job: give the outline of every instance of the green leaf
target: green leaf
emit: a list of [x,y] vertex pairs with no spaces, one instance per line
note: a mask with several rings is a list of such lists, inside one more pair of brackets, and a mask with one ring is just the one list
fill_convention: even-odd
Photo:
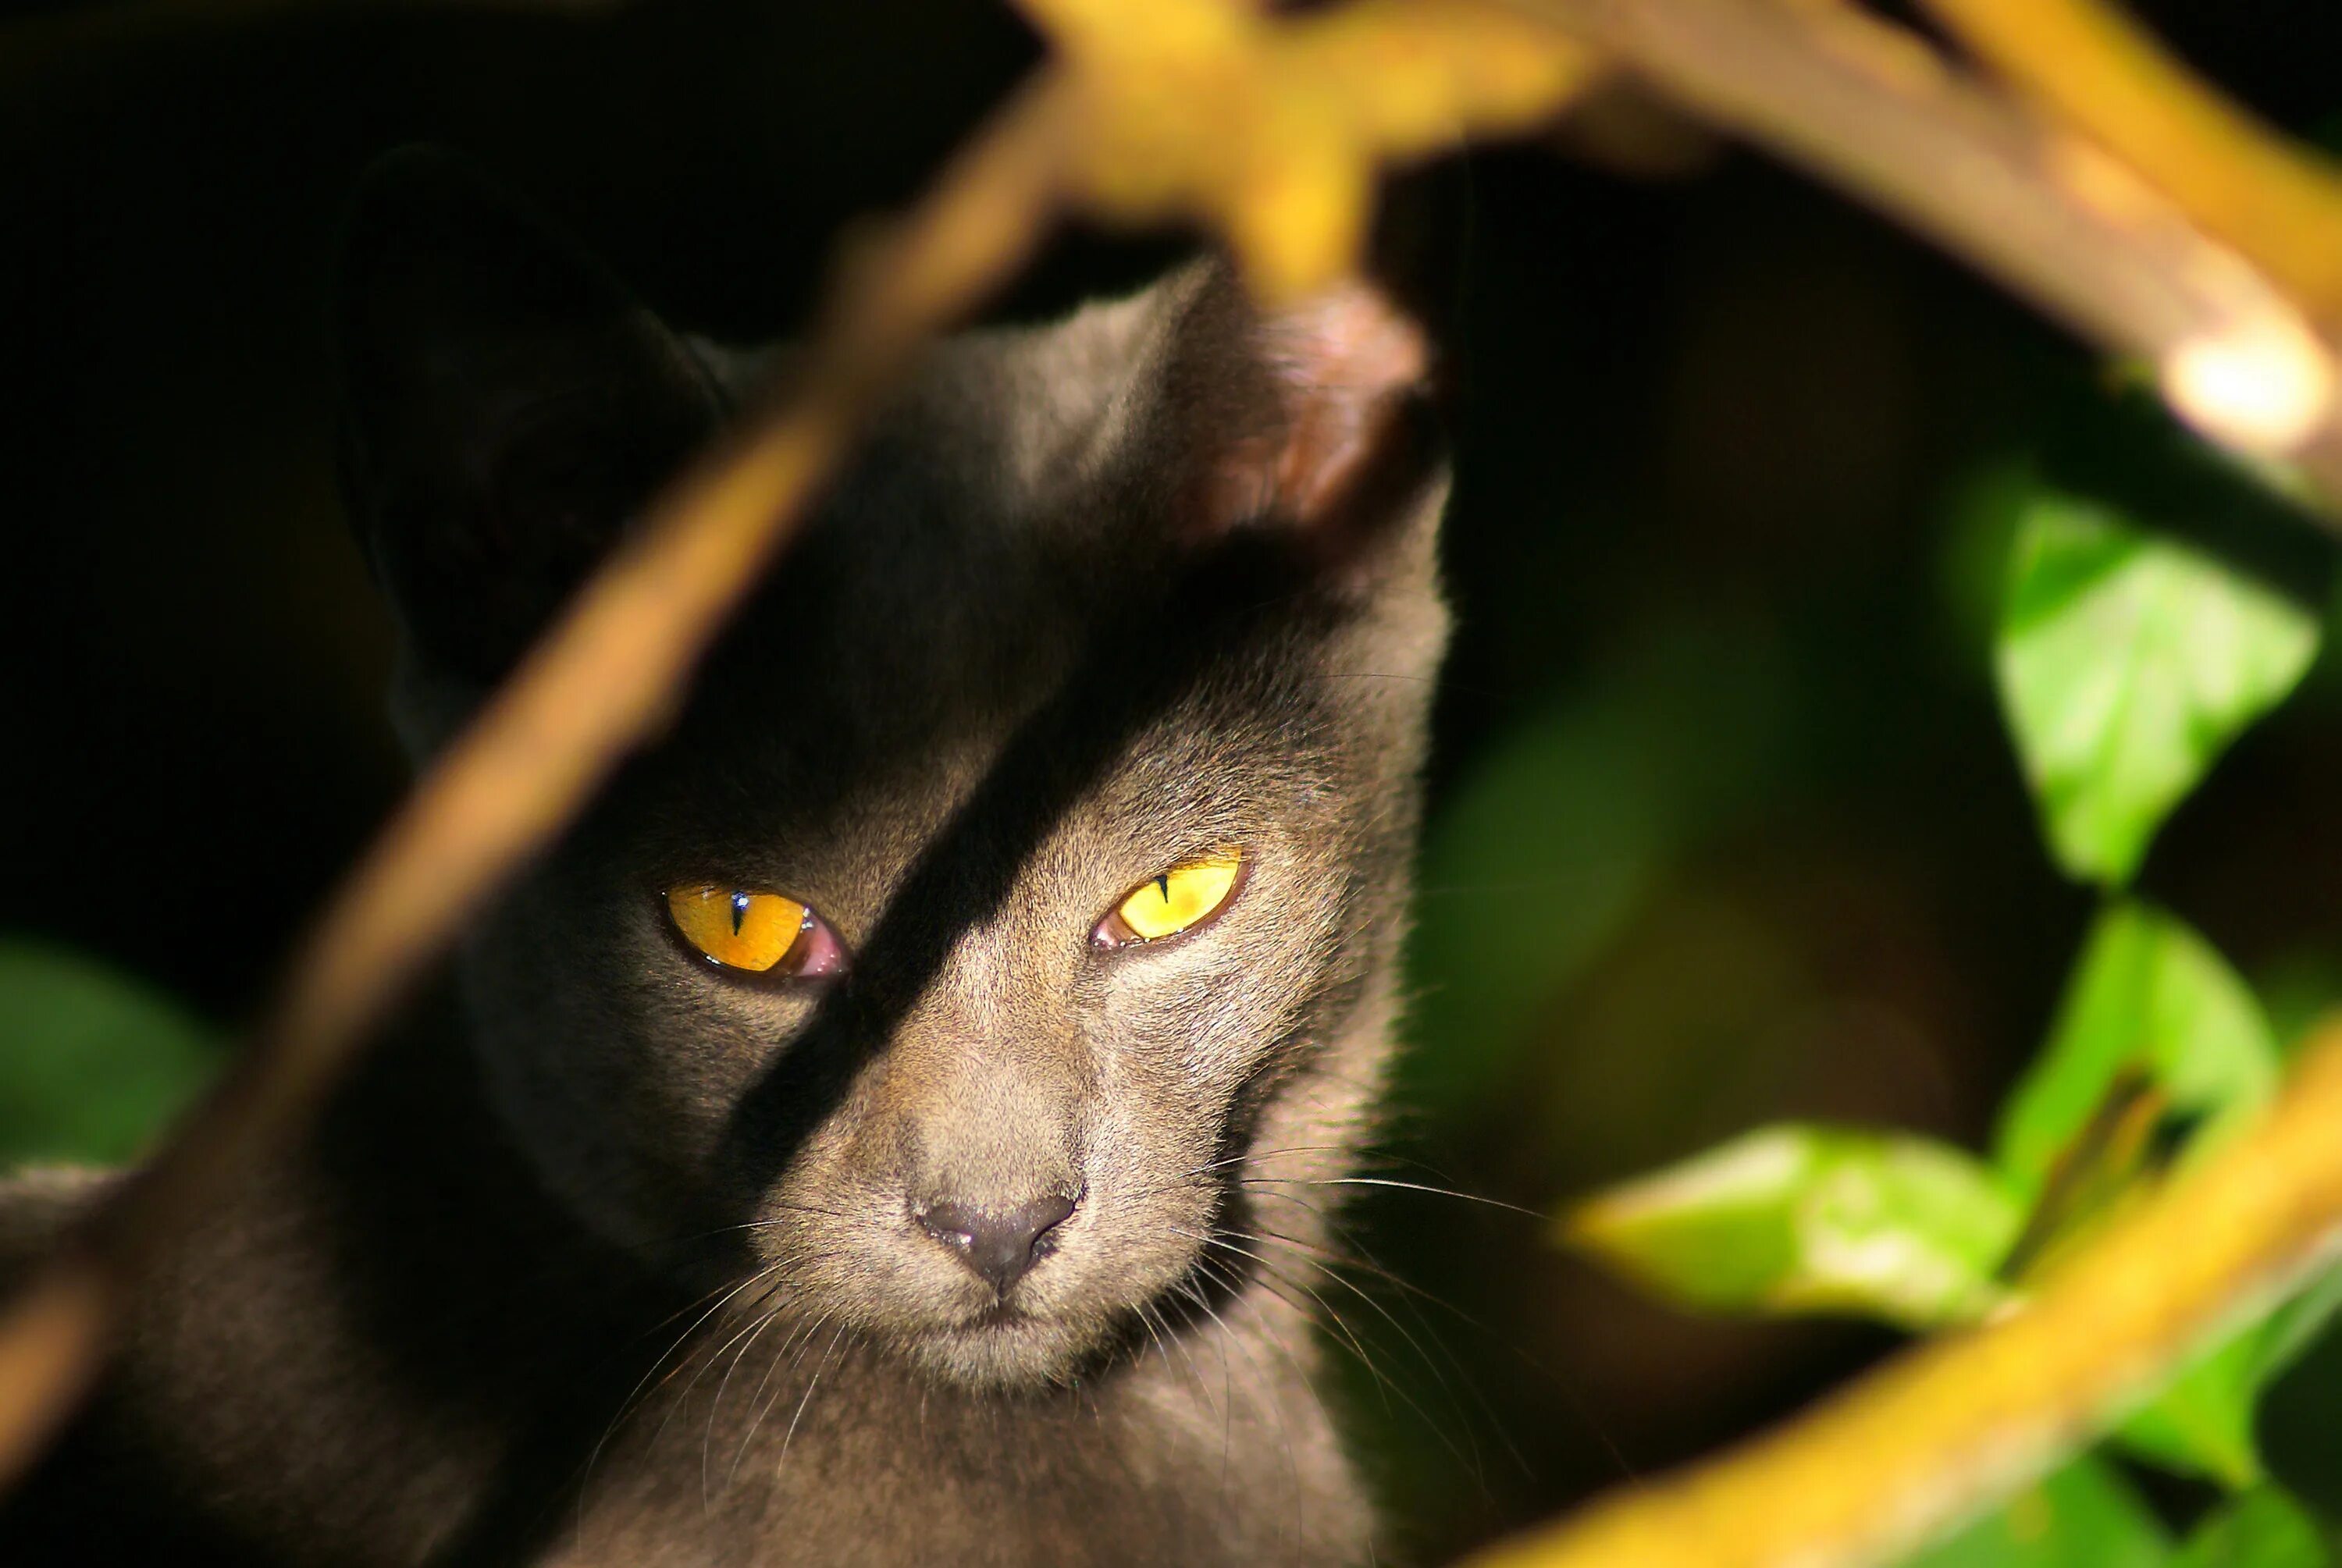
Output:
[[2041,808],[2054,856],[2075,877],[2120,886],[2133,876],[2158,825],[2244,727],[2287,694],[2309,666],[2317,643],[2317,620],[2297,604],[2204,554],[2131,528],[2107,509],[2049,492],[2035,492],[2022,505],[1996,660],[1999,688],[2023,768]]
[[[2160,1092],[2167,1113],[2202,1119],[2187,1144],[2188,1154],[2211,1146],[2267,1103],[2280,1076],[2280,1051],[2252,993],[2209,946],[2173,916],[2127,900],[2109,906],[2093,929],[2047,1048],[2007,1103],[1997,1143],[1996,1163],[2027,1205],[2038,1207],[2032,1227],[2037,1234],[2047,1218],[2072,1228],[2088,1224],[2090,1213],[2052,1213],[2069,1195],[2050,1184],[2070,1187],[2099,1111],[2127,1076],[2143,1075]],[[2254,1413],[2261,1391],[2342,1301],[2342,1278],[2327,1277],[2268,1315],[2202,1353],[2121,1425],[2117,1435],[2127,1449],[2167,1467],[2241,1488],[2257,1484],[2265,1473],[2253,1434]]]
[[216,1035],[155,990],[76,954],[20,940],[0,940],[0,1170],[35,1161],[118,1162],[134,1156],[203,1087],[221,1056]]
[[1564,1217],[1563,1237],[1662,1295],[1710,1311],[1773,1313],[1832,1313],[1877,1317],[1916,1331],[1974,1321],[2003,1298],[1992,1274],[2017,1233],[2021,1212],[1992,1173],[1961,1151],[1920,1139],[1786,1124],[1753,1133],[1682,1164],[1599,1194]]
[[1995,1162],[2029,1207],[2124,1074],[2144,1073],[2179,1115],[2207,1119],[2190,1149],[2212,1144],[2268,1102],[2279,1077],[2279,1054],[2257,1000],[2216,951],[2177,919],[2142,903],[2124,901],[2104,911],[2088,938],[2047,1046],[2006,1104],[1996,1143]]
[[2172,1560],[2170,1541],[2153,1513],[2113,1466],[2100,1459],[2086,1457],[2070,1463],[2016,1494],[1997,1510],[1905,1561],[1905,1568],[2159,1568]]
[[2266,1471],[2254,1435],[2255,1406],[2262,1383],[2264,1323],[2257,1323],[2220,1342],[2186,1364],[2151,1401],[2127,1417],[2115,1432],[2123,1447],[2166,1468],[2203,1477],[2237,1491],[2255,1486],[2265,1479]]
[[2174,1568],[2327,1568],[2334,1559],[2322,1541],[2317,1527],[2298,1503],[2276,1487],[2262,1487],[2239,1496],[2207,1518],[2171,1561]]
[[[2107,1110],[2120,1104],[2124,1084],[2145,1081],[2157,1094],[2148,1112],[2201,1122],[2189,1136],[2188,1152],[2213,1145],[2272,1097],[2280,1074],[2280,1053],[2255,997],[2216,952],[2180,922],[2146,904],[2124,900],[2105,910],[2086,945],[2047,1046],[2010,1098],[1997,1139],[1997,1164],[2034,1211],[2026,1252],[2089,1227],[2098,1206],[2119,1198],[2118,1185],[2135,1177],[2107,1147]],[[2264,1475],[2252,1429],[2256,1401],[2269,1373],[2269,1325],[2256,1323],[2197,1356],[2117,1430],[2123,1445],[2160,1464],[2238,1488],[2255,1485]]]
[[2330,1265],[2284,1303],[2267,1319],[2260,1341],[2257,1368],[2258,1379],[2264,1383],[2281,1375],[2301,1358],[2342,1306],[2342,1265]]
[[2260,1485],[2267,1477],[2255,1433],[2261,1393],[2299,1357],[2342,1303],[2342,1268],[2330,1268],[2296,1293],[2195,1358],[2148,1403],[2118,1426],[2116,1436],[2127,1449],[2168,1468],[2210,1479],[2237,1491]]

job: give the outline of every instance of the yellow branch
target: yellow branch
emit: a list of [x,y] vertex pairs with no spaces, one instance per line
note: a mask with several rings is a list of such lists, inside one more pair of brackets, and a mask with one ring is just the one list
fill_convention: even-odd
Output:
[[1285,300],[1326,285],[1356,264],[1376,179],[1392,163],[1533,127],[1556,115],[1597,74],[1597,57],[1574,36],[1521,15],[1496,0],[1366,0],[1291,18],[1271,17],[1218,0],[1166,0],[1145,5],[1101,5],[1097,0],[1024,0],[1026,10],[1056,40],[1081,125],[1069,172],[1075,196],[1097,216],[1128,224],[1198,223],[1226,238],[1257,295]]
[[2246,257],[2207,235],[2147,182],[2091,143],[2052,128],[1953,68],[1916,35],[1849,7],[1764,0],[1514,0],[1522,8],[1599,45],[1668,97],[1907,224],[2098,345],[2152,364],[2175,410],[2219,442],[2299,464],[2332,501],[2342,496],[2342,380],[2332,350],[2295,302]]
[[2160,1372],[2335,1253],[2342,1227],[2342,1024],[2334,1023],[2307,1052],[2294,1078],[2263,1124],[2156,1195],[2052,1275],[2028,1306],[1989,1326],[1930,1343],[1860,1381],[1800,1419],[1722,1459],[1596,1503],[1577,1518],[1472,1559],[1471,1568],[1823,1568],[1882,1562],[1997,1501],[2109,1425]]
[[2342,318],[2342,179],[2329,162],[2267,128],[2202,81],[2119,10],[2098,0],[1924,0],[1968,46],[2057,117],[2086,135],[2162,191],[2208,231],[2233,244],[2327,325]]

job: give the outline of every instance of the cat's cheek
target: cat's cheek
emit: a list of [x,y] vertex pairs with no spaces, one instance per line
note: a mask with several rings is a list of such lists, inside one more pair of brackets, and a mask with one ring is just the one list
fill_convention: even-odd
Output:
[[1197,957],[1180,973],[1148,977],[1149,984],[1121,998],[1123,1052],[1171,1077],[1156,1093],[1191,1107],[1200,1099],[1216,1110],[1267,1058],[1285,1047],[1285,1036],[1304,1010],[1306,995],[1259,946],[1232,946]]

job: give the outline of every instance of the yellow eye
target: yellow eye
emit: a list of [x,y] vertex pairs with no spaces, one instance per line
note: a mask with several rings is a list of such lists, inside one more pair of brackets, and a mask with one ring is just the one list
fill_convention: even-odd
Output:
[[[752,973],[766,973],[782,964],[796,950],[814,945],[811,939],[826,933],[808,906],[775,893],[700,884],[669,889],[666,895],[669,914],[678,932],[693,948],[717,965]],[[791,964],[788,973],[806,973],[806,964]]]
[[1155,941],[1187,931],[1208,920],[1230,901],[1241,878],[1244,864],[1240,850],[1230,846],[1170,868],[1130,892],[1093,934],[1093,944],[1106,948]]

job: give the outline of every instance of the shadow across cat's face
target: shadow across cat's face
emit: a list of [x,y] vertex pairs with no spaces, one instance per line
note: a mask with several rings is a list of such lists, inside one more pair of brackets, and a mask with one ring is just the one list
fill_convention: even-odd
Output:
[[[1255,1160],[1277,1155],[1279,1174],[1336,1169],[1369,1114],[1380,1066],[1431,681],[1446,630],[1432,564],[1441,482],[1417,414],[1422,353],[1414,334],[1363,289],[1263,321],[1218,275],[1191,267],[1139,296],[1037,329],[968,335],[939,348],[706,666],[676,724],[467,938],[460,969],[479,1054],[500,1114],[555,1194],[597,1233],[727,1292],[719,1313],[837,1325],[950,1380],[986,1387],[1056,1381],[1166,1319],[1205,1311],[1246,1260],[1235,1245]],[[354,229],[346,304],[353,504],[406,634],[396,708],[418,754],[436,746],[663,476],[723,422],[746,362],[686,346],[526,217],[444,160],[407,157],[376,179]]]

